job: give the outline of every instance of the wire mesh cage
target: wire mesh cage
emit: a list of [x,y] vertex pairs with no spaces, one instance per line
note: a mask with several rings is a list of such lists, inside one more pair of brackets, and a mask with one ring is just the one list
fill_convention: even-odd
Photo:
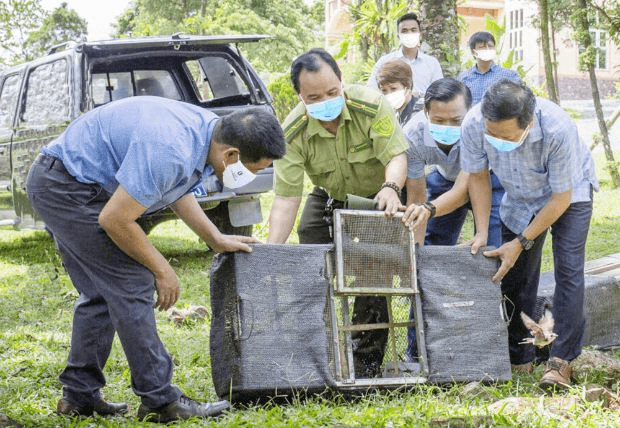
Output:
[[335,376],[341,387],[378,386],[395,386],[424,382],[428,368],[425,347],[420,298],[416,276],[415,246],[412,233],[402,225],[400,216],[389,218],[382,212],[349,210],[336,210],[334,214],[335,264],[335,279],[332,284],[329,302],[332,348],[329,353],[334,357]]

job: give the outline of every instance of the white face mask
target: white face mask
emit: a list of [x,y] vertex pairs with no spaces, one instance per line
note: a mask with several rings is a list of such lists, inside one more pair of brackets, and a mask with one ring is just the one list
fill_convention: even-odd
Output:
[[476,56],[476,57],[482,61],[490,61],[494,60],[496,56],[496,52],[495,49],[482,49],[478,50],[475,50]]
[[255,179],[256,175],[247,169],[240,160],[232,164],[225,166],[223,174],[223,186],[230,189],[234,189],[242,187],[246,185]]
[[417,47],[420,43],[420,34],[419,32],[415,32],[413,33],[399,34],[399,38],[402,45],[407,48],[413,48]]
[[395,91],[385,95],[386,99],[390,105],[395,111],[401,108],[405,102],[406,98],[406,88],[401,90]]

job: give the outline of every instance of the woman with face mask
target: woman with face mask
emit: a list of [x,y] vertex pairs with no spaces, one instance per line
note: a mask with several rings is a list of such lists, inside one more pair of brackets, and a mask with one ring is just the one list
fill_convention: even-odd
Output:
[[412,76],[411,69],[408,64],[403,61],[398,59],[394,59],[386,62],[379,71],[377,76],[377,80],[379,88],[392,108],[396,111],[401,127],[405,125],[414,113],[421,109],[415,106],[419,98],[413,95],[412,90]]

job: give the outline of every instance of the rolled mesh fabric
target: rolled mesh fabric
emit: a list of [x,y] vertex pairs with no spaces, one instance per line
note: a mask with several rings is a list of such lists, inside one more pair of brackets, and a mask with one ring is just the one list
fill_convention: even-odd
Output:
[[429,380],[436,382],[465,381],[490,381],[511,379],[511,367],[509,359],[507,327],[501,312],[502,298],[499,284],[495,284],[490,280],[499,267],[497,259],[484,257],[481,250],[477,255],[472,255],[469,247],[449,246],[424,246],[417,249],[418,278],[421,294],[427,353],[429,364]]
[[258,398],[296,391],[321,391],[334,384],[325,317],[326,300],[329,284],[325,275],[326,255],[332,245],[254,245],[251,253],[240,252],[215,255],[211,270],[211,299],[213,314],[210,345],[214,386],[219,397],[238,400]]

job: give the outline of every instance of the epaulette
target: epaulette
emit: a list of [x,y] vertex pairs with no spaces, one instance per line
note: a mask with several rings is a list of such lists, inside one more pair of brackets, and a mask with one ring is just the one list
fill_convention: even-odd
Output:
[[289,143],[302,131],[308,121],[307,114],[299,115],[299,116],[289,123],[283,131],[284,133],[285,140]]
[[346,101],[347,107],[352,110],[360,112],[367,115],[371,117],[375,117],[379,110],[379,104],[360,99],[356,97],[348,97]]

